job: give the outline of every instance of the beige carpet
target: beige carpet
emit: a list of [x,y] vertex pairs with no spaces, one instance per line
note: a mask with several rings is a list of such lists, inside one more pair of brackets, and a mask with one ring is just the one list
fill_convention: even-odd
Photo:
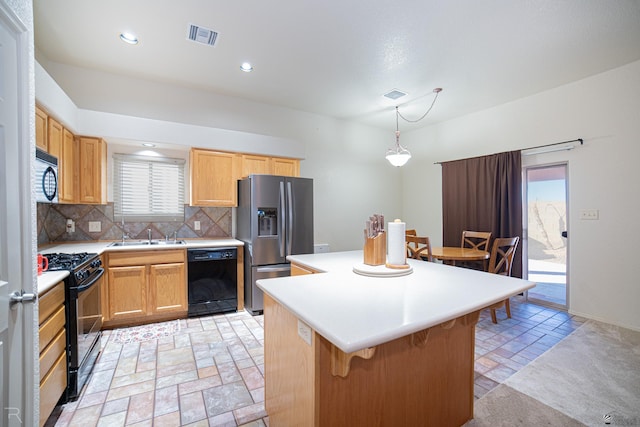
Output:
[[612,425],[640,426],[640,332],[594,321],[588,321],[580,328],[487,394],[475,402],[473,419],[466,426],[567,426],[582,425],[595,426]]

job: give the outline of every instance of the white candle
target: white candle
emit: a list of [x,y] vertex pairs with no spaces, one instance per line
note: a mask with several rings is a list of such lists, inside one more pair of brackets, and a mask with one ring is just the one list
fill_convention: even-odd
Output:
[[405,232],[406,224],[399,219],[397,219],[393,222],[388,222],[387,238],[387,242],[388,264],[393,265],[406,265]]

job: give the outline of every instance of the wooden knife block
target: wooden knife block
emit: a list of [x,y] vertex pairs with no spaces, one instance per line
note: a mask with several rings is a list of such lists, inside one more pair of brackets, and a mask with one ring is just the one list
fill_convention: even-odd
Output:
[[373,266],[380,265],[384,265],[386,262],[386,232],[382,232],[373,238],[365,238],[364,253],[364,264]]

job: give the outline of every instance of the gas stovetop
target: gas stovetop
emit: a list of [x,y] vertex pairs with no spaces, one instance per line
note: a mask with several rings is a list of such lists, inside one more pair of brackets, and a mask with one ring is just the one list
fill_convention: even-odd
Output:
[[74,271],[82,266],[90,260],[99,259],[98,255],[95,253],[89,253],[83,252],[81,253],[56,253],[42,254],[48,258],[49,265],[47,270],[52,271],[65,270]]

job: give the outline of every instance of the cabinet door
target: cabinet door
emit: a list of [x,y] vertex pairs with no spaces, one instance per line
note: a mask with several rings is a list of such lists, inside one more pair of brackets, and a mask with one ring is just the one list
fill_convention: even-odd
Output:
[[106,204],[106,144],[101,138],[87,137],[80,137],[78,144],[78,161],[79,187],[78,202],[88,204]]
[[184,263],[173,263],[171,264],[158,264],[150,266],[149,288],[150,300],[150,314],[187,310],[187,289]]
[[291,276],[297,276],[313,274],[316,272],[311,269],[307,268],[297,264],[291,263]]
[[49,117],[47,121],[47,135],[48,153],[54,156],[59,160],[61,156],[62,143],[63,139],[63,129],[62,125],[53,118]]
[[295,177],[299,176],[299,160],[294,159],[282,158],[272,158],[272,174],[280,176],[290,176]]
[[48,150],[47,137],[47,115],[44,111],[37,107],[36,108],[35,114],[36,140],[36,147],[46,151]]
[[147,289],[146,266],[128,266],[126,267],[110,267],[108,270],[108,296],[109,320],[115,320],[126,318],[138,317],[147,315]]
[[252,155],[246,155],[245,153],[242,157],[242,167],[241,178],[247,177],[252,174],[271,174],[271,161],[269,157],[260,156]]
[[218,152],[206,150],[192,149],[190,153],[190,206],[221,206],[232,207],[237,206],[237,183],[240,157],[232,153]]
[[78,182],[77,175],[77,163],[76,159],[77,149],[77,142],[74,138],[73,134],[65,128],[63,131],[62,143],[60,156],[58,157],[59,195],[59,201],[62,203],[75,203],[77,190],[76,186]]

